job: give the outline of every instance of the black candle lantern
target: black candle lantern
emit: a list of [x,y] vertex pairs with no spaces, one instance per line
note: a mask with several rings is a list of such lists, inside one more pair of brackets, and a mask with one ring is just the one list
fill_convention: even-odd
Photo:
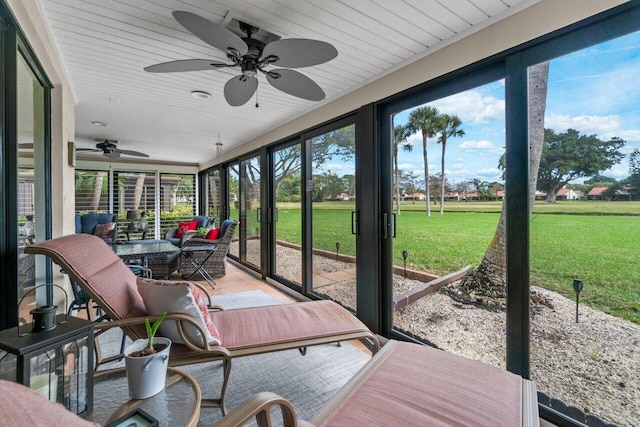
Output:
[[[48,399],[62,404],[71,412],[84,416],[89,414],[93,408],[93,322],[63,314],[55,316],[55,306],[45,306],[31,311],[34,317],[31,330],[23,325],[0,331],[0,379],[17,382],[31,388]],[[40,285],[31,290],[45,286],[60,286],[54,285]]]

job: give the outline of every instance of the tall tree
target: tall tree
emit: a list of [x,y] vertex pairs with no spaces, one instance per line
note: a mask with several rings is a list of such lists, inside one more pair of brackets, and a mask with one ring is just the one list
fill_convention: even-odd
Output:
[[[479,266],[462,279],[462,288],[469,293],[473,292],[493,297],[506,297],[506,205],[503,200],[500,216],[494,237],[491,241]],[[532,210],[535,197],[535,191],[537,187],[537,174],[543,147],[544,135],[544,118],[546,107],[549,62],[544,62],[539,64],[529,67],[528,77],[529,81],[528,91],[529,141],[529,209]]]
[[629,158],[629,172],[630,176],[627,180],[628,185],[631,187],[631,192],[634,197],[638,197],[640,194],[640,149],[634,149]]
[[423,142],[423,153],[424,171],[426,194],[426,215],[431,217],[431,201],[429,183],[428,156],[427,149],[427,139],[434,136],[436,131],[435,126],[440,114],[438,108],[427,106],[414,110],[410,113],[408,125],[413,134],[421,130]]
[[464,130],[460,128],[463,123],[457,115],[442,114],[437,121],[436,126],[436,131],[439,135],[437,140],[441,145],[442,149],[441,168],[441,173],[442,181],[441,179],[440,204],[440,215],[443,215],[445,191],[445,159],[446,145],[448,138],[456,137],[460,137],[465,134]]
[[552,129],[544,129],[545,140],[538,174],[538,188],[547,193],[547,203],[554,203],[558,190],[571,181],[580,178],[589,177],[598,174],[616,164],[625,156],[619,151],[624,145],[625,141],[618,137],[614,137],[607,141],[600,140],[596,135],[581,135],[576,129],[569,129],[565,132],[556,134]]
[[393,173],[395,184],[395,189],[396,211],[399,216],[400,214],[400,172],[398,168],[398,147],[401,146],[404,151],[411,152],[413,148],[413,145],[407,141],[408,137],[412,134],[411,129],[405,125],[394,125],[393,159],[394,162],[393,167],[394,169]]

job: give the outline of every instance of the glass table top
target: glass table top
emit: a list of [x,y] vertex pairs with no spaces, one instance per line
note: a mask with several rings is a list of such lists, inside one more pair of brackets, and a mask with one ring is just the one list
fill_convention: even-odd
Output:
[[172,368],[168,368],[166,385],[164,390],[150,398],[137,400],[129,397],[127,380],[125,368],[109,371],[97,372],[94,378],[94,395],[93,412],[86,418],[104,426],[139,408],[159,421],[159,426],[194,426],[198,423],[200,408],[200,389],[195,380],[185,372]]
[[145,255],[163,254],[180,251],[180,248],[168,242],[158,242],[154,243],[144,243],[146,244],[136,243],[121,244],[111,245],[116,254],[121,257],[125,256],[138,255],[146,256]]

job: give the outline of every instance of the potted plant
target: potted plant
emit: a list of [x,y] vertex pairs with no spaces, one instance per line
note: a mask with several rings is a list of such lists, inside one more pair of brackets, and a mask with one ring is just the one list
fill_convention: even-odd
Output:
[[134,399],[142,399],[150,397],[158,393],[164,389],[170,349],[171,343],[170,339],[163,337],[155,337],[156,332],[167,314],[163,313],[151,326],[148,317],[145,321],[146,330],[148,338],[137,340],[127,347],[124,353],[126,370],[130,397]]

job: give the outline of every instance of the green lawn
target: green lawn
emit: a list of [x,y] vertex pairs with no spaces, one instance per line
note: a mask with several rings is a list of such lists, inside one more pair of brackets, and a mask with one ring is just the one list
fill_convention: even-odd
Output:
[[[608,202],[583,201],[561,203],[551,206],[544,204],[536,205],[531,221],[531,267],[532,283],[556,291],[574,299],[572,279],[578,277],[583,280],[585,288],[581,295],[581,301],[616,316],[640,323],[640,246],[636,242],[640,235],[640,202]],[[425,217],[423,204],[419,210],[410,210],[414,206],[409,202],[402,206],[403,211],[397,219],[398,229],[394,245],[394,263],[402,265],[402,250],[409,251],[408,266],[440,275],[450,273],[468,264],[475,266],[479,263],[494,232],[499,216],[500,202],[445,203],[446,215],[440,216],[436,206],[432,206],[432,217]],[[329,202],[315,204],[313,213],[314,247],[335,252],[335,242],[340,242],[340,253],[355,254],[354,240],[350,230],[352,203]],[[278,238],[300,244],[300,211],[293,206],[279,205]]]

